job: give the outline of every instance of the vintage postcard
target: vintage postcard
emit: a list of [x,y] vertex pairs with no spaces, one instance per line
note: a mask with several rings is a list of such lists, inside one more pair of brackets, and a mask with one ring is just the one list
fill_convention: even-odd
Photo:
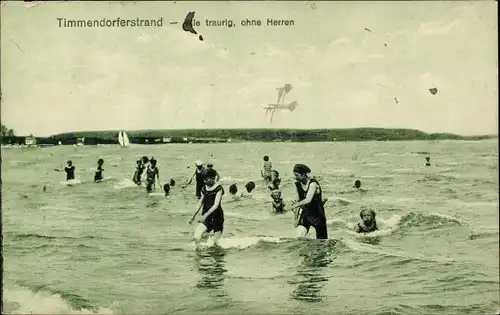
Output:
[[1,1],[1,195],[3,276],[2,314],[492,314],[499,311],[498,51],[497,2],[491,1],[77,1]]

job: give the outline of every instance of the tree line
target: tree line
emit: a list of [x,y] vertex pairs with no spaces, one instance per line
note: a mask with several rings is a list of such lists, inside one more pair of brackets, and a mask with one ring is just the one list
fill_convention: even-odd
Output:
[[14,130],[9,128],[3,124],[1,124],[1,128],[0,135],[3,137],[11,137],[15,136],[15,134]]

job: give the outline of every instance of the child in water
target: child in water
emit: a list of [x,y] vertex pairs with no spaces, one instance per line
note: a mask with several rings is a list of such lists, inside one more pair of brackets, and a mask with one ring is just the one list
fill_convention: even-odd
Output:
[[169,183],[165,183],[163,187],[164,193],[165,193],[165,197],[167,197],[169,195],[171,186],[170,185]]
[[[75,166],[73,165],[71,160],[68,160],[67,162],[67,166],[64,167],[64,171],[66,172],[66,181],[73,180],[75,179]],[[62,171],[59,169],[53,169],[56,171]]]
[[264,181],[269,182],[271,181],[272,163],[269,159],[269,158],[267,155],[263,157],[263,161],[264,161],[261,171],[261,175],[264,180]]
[[155,184],[155,176],[157,179],[159,183],[160,181],[159,174],[159,170],[156,165],[157,161],[153,158],[151,158],[150,163],[146,170],[146,189],[148,193],[151,193]]
[[364,208],[360,213],[360,217],[361,219],[359,223],[355,226],[354,231],[357,233],[368,233],[373,232],[378,230],[376,218],[376,214],[373,210],[368,208]]
[[[144,157],[143,159],[137,160],[136,163],[136,169],[133,178],[134,183],[139,186],[141,185],[141,178],[145,168],[145,164]],[[147,158],[146,156],[146,160],[148,160]]]
[[253,196],[253,190],[254,190],[256,186],[254,182],[252,181],[250,181],[245,184],[245,186],[246,192],[242,192],[241,194],[241,198],[242,197],[252,198]]
[[238,198],[241,197],[241,192],[239,195],[238,193],[238,189],[236,183],[234,183],[229,186],[229,191],[230,195],[234,198]]
[[202,209],[202,215],[198,220],[199,223],[194,233],[194,240],[196,244],[200,243],[202,237],[207,233],[214,232],[214,243],[216,245],[222,234],[224,223],[224,214],[221,205],[222,197],[224,194],[224,190],[221,184],[216,180],[217,172],[213,169],[204,169],[202,176],[205,185],[203,187],[201,193],[201,197],[197,205],[197,210],[189,222],[191,224],[200,210]]
[[428,156],[424,159],[426,159],[426,165],[427,167],[431,166],[430,157]]
[[255,183],[251,181],[245,185],[246,192],[244,192],[238,193],[238,189],[236,183],[231,184],[229,187],[229,191],[233,198],[237,198],[244,197],[251,198],[253,197],[252,193],[255,188]]
[[272,204],[273,212],[278,213],[276,214],[281,214],[285,212],[285,203],[282,198],[282,195],[280,190],[273,190],[271,193],[272,200]]
[[281,182],[281,180],[279,176],[279,172],[276,170],[272,170],[271,173],[271,182],[268,186],[268,189],[269,187],[270,191],[279,190],[279,186]]
[[101,157],[97,162],[97,166],[94,178],[94,182],[99,182],[103,180],[103,176],[102,172],[104,171],[103,167],[104,161]]

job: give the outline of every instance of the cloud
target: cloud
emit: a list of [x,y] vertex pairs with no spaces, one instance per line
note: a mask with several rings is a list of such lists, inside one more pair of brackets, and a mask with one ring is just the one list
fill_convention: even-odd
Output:
[[459,20],[455,20],[450,23],[446,24],[442,21],[435,21],[424,23],[422,23],[418,29],[417,34],[420,35],[424,36],[443,35],[447,34],[454,28],[462,24],[463,22]]

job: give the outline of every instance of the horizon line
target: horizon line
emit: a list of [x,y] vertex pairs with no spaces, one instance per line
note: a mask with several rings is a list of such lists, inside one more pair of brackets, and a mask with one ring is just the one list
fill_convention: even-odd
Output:
[[[211,130],[209,131],[218,130],[269,130],[296,130],[309,131],[332,130],[344,130],[367,129],[390,130],[408,130],[421,132],[427,134],[445,134],[468,137],[486,136],[490,136],[498,137],[498,133],[496,134],[461,134],[450,132],[429,132],[418,129],[396,127],[392,128],[382,127],[357,127],[335,128],[275,128],[271,127],[247,128],[182,128],[172,129],[168,128],[164,129],[116,129],[94,130],[90,130],[68,131],[52,134],[45,137],[50,137],[62,134],[74,133],[91,132],[116,132],[123,131],[128,132],[163,131],[180,131],[203,130]],[[36,137],[33,133],[32,136]]]

